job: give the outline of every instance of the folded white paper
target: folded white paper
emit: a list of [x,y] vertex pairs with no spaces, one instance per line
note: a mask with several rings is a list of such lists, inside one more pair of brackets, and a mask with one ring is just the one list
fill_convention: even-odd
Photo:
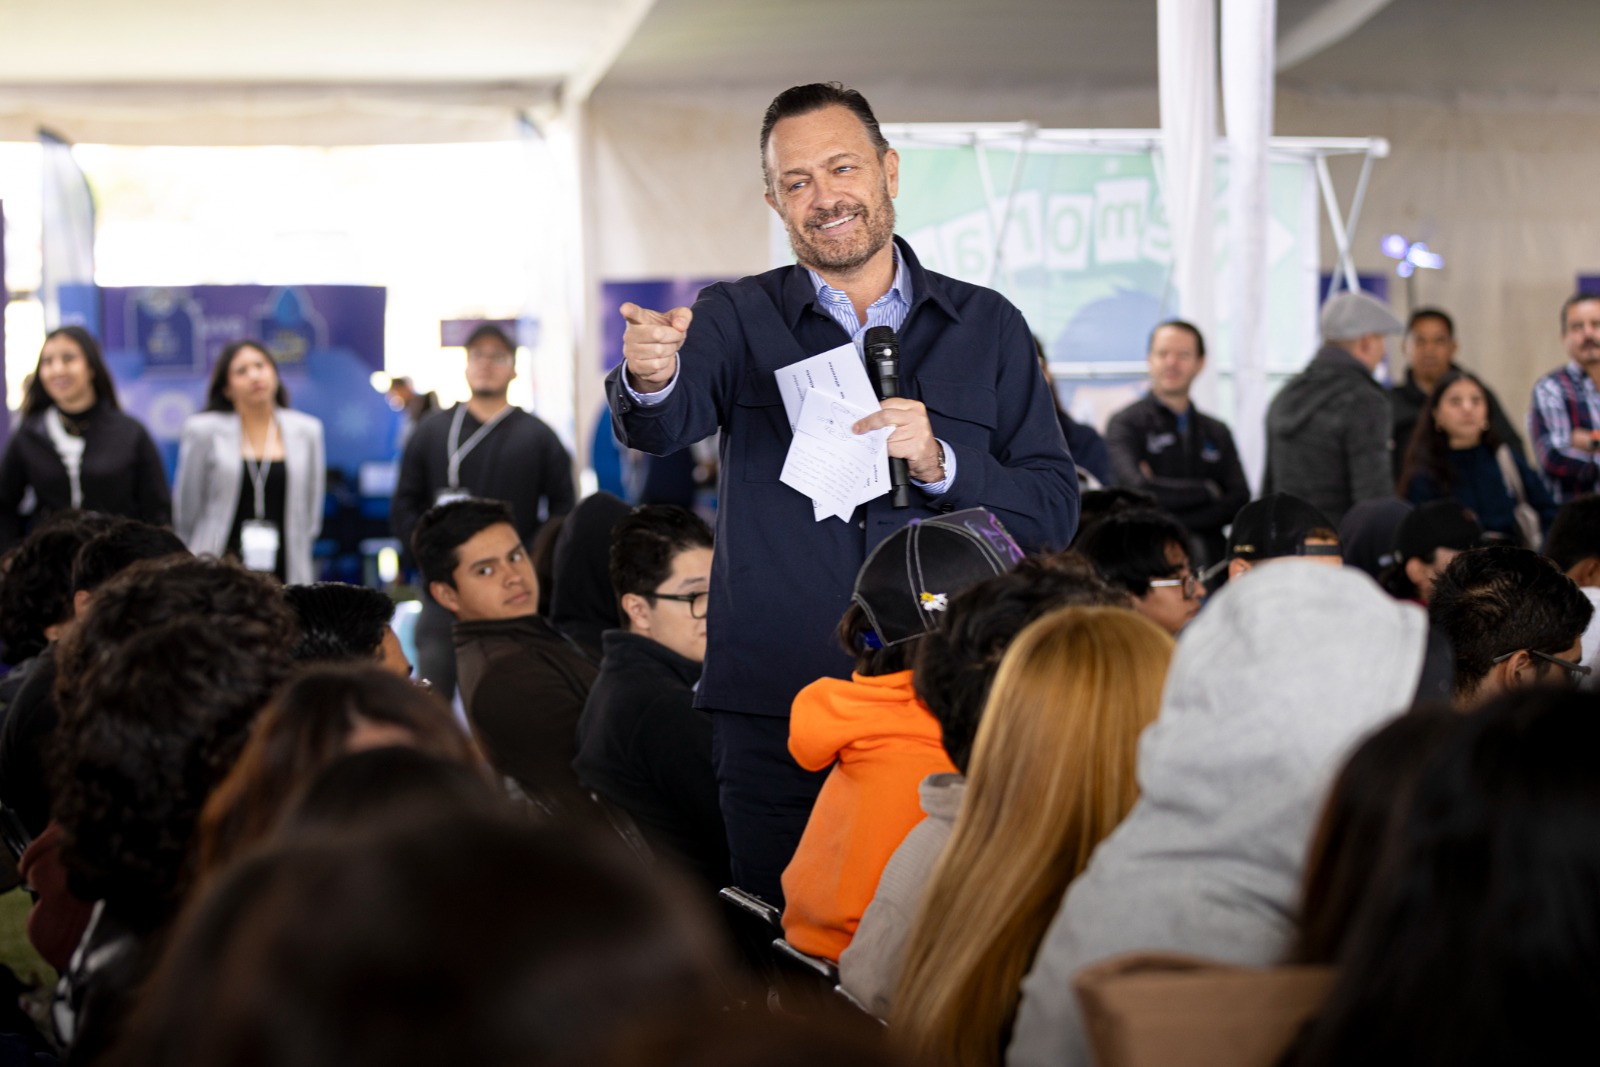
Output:
[[780,481],[813,498],[814,516],[818,522],[833,514],[847,522],[857,505],[887,490],[887,477],[875,477],[879,461],[885,459],[885,443],[892,430],[885,428],[860,435],[850,432],[853,424],[870,413],[845,401],[828,396],[820,389],[811,389],[803,401]]
[[[869,380],[860,354],[853,343],[849,343],[779,369],[776,373],[777,382],[791,428],[799,439],[802,409],[808,395],[814,391],[852,406],[858,420],[881,406]],[[888,456],[880,446],[848,506],[840,507],[835,493],[813,493],[781,475],[784,482],[813,497],[814,518],[818,521],[835,514],[847,522],[855,506],[887,493],[889,486]],[[815,485],[825,472],[821,459],[828,450],[817,451],[807,446],[809,453],[795,464],[794,479]],[[831,465],[826,468],[826,482],[839,475],[839,470]],[[795,446],[791,444],[790,457],[786,457],[785,476],[789,473]],[[811,437],[828,437],[813,423]],[[886,440],[890,430],[872,434]]]

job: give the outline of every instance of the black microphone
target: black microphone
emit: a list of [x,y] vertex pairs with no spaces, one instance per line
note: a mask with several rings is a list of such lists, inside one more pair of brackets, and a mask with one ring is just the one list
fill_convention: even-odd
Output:
[[[867,330],[864,341],[864,349],[867,365],[871,373],[876,396],[881,400],[899,396],[899,345],[894,329],[886,326],[876,326]],[[901,509],[909,507],[909,474],[906,461],[901,458],[889,458],[892,508]]]

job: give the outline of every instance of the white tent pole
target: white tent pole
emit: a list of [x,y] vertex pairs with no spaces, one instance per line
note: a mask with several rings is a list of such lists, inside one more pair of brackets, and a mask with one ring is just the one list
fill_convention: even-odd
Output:
[[1357,229],[1373,165],[1374,156],[1370,152],[1365,155],[1346,223],[1347,238],[1353,248],[1353,238]]
[[[1351,258],[1348,232],[1344,223],[1325,156],[1319,154],[1315,161],[1316,172],[1336,247],[1339,263],[1343,271],[1345,284],[1352,293],[1359,290],[1358,278]],[[1335,272],[1330,287],[1330,295],[1338,289],[1339,272]]]

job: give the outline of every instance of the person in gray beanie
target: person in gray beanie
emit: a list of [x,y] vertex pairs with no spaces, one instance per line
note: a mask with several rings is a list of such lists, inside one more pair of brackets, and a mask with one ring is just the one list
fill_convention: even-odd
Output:
[[1321,332],[1325,342],[1305,369],[1284,385],[1269,407],[1266,421],[1267,459],[1264,492],[1283,491],[1306,500],[1336,524],[1359,501],[1392,495],[1391,412],[1385,391],[1372,375],[1385,357],[1386,337],[1404,332],[1404,325],[1385,304],[1365,293],[1343,292],[1330,297],[1321,310]]

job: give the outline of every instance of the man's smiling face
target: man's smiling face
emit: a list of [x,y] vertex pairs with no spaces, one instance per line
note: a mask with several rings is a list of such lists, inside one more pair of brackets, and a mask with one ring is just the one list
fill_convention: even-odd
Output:
[[833,106],[781,120],[773,126],[767,149],[767,168],[772,180],[765,198],[782,217],[798,262],[820,272],[851,273],[866,264],[890,242],[894,228],[893,197],[898,191],[898,155],[891,149],[880,159],[862,121],[845,106]]

